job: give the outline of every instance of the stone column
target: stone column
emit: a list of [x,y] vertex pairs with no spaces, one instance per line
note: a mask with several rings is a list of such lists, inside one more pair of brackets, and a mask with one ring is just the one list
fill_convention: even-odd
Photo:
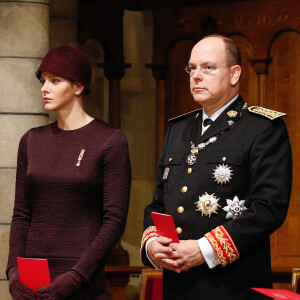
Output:
[[264,102],[266,98],[266,77],[268,73],[268,69],[269,65],[272,61],[273,60],[270,57],[266,58],[250,58],[249,60],[253,66],[256,73],[257,73],[258,77],[258,102],[260,106],[264,106]]
[[0,296],[2,300],[11,299],[8,290],[8,285],[5,274],[8,252],[8,244],[10,225],[14,199],[14,195],[17,151],[20,138],[30,128],[48,123],[48,115],[45,113],[40,91],[40,85],[34,74],[49,46],[48,38],[49,16],[49,0],[34,0],[4,1],[0,0],[0,34],[1,38],[0,49],[0,80],[1,84],[0,93],[0,203]]
[[127,63],[115,64],[99,63],[98,66],[104,68],[104,73],[109,81],[109,124],[117,128],[120,128],[121,104],[121,80],[125,73],[125,69],[131,67],[131,65]]
[[169,68],[168,64],[159,63],[161,64],[156,63],[152,64],[147,64],[146,67],[152,69],[152,74],[156,81],[156,159],[158,159],[163,143],[165,135],[166,129],[165,119],[166,101],[165,96],[166,98],[166,89],[165,84],[167,72]]
[[64,44],[77,44],[77,0],[63,0],[65,1],[57,0],[50,0],[50,25],[49,32],[50,48],[57,45]]
[[[49,48],[59,45],[66,44],[77,45],[77,0],[63,0],[65,1],[57,0],[50,0],[50,7],[49,34]],[[56,112],[49,112],[49,122],[54,122],[57,118]]]

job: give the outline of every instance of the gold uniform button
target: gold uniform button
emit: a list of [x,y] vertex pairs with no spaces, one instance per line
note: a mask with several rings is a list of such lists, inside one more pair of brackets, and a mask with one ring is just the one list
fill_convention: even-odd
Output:
[[190,174],[192,173],[192,168],[188,168],[187,173]]
[[188,189],[187,186],[183,186],[181,189],[182,193],[186,193]]
[[225,157],[223,157],[222,160],[224,162],[228,159]]
[[182,228],[181,227],[177,227],[176,230],[177,234],[181,234],[182,232]]
[[194,154],[197,155],[198,153],[198,149],[195,149]]
[[172,157],[170,157],[169,160],[170,163],[172,161]]
[[178,213],[183,213],[184,211],[184,207],[183,206],[179,206],[177,209]]

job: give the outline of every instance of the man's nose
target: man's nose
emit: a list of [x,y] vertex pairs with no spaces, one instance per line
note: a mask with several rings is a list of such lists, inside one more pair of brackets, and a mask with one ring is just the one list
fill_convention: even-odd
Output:
[[195,80],[202,80],[203,78],[203,74],[200,68],[198,68],[200,67],[196,68],[192,76],[194,79]]

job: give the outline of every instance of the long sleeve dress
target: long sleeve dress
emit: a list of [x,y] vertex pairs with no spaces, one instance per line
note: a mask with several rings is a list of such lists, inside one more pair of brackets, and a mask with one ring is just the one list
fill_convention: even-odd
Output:
[[78,129],[66,131],[59,129],[56,122],[49,125],[31,129],[21,138],[18,155],[15,203],[11,227],[9,256],[7,270],[16,265],[16,257],[48,258],[51,281],[60,275],[71,270],[75,270],[85,278],[88,285],[87,291],[93,290],[88,299],[94,299],[93,297],[105,292],[104,269],[104,260],[108,253],[112,250],[124,231],[128,209],[130,193],[131,173],[127,141],[123,133],[119,130],[111,127],[100,120],[95,119],[88,124]]

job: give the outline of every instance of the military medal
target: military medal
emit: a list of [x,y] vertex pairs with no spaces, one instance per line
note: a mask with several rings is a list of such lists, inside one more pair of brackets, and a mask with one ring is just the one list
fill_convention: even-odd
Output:
[[231,167],[230,167],[226,164],[227,165],[221,164],[223,165],[219,164],[214,171],[213,175],[214,175],[213,177],[217,183],[222,185],[228,183],[232,177],[231,178],[232,172]]
[[196,147],[195,145],[192,141],[191,144],[191,152],[188,156],[187,159],[187,163],[190,165],[194,165],[196,161],[197,157],[195,156],[198,154],[199,150],[202,150],[208,145],[215,142],[216,141],[218,136],[214,136],[210,138],[209,139],[209,140],[204,143],[205,142],[198,144]]
[[85,152],[85,149],[81,149],[81,151],[78,158],[78,162],[77,162],[76,166],[80,166],[81,161]]
[[188,155],[187,160],[188,165],[194,165],[195,161],[196,163],[196,157],[197,159],[196,155],[198,154],[198,149],[191,141],[191,153]]
[[208,216],[210,217],[212,213],[218,214],[217,213],[218,207],[220,207],[220,205],[218,203],[219,198],[218,198],[213,194],[209,195],[209,194],[205,192],[206,193],[201,196],[199,196],[199,200],[196,202],[195,203],[197,208],[196,211],[200,211],[202,215]]
[[161,179],[166,180],[167,179],[169,172],[170,168],[168,167],[166,167],[164,171],[163,178]]
[[229,199],[226,199],[227,205],[222,209],[227,212],[226,217],[226,219],[235,218],[239,216],[246,210],[247,210],[247,207],[244,206],[245,202],[245,200],[239,200],[239,199],[236,195],[233,199],[234,200]]

